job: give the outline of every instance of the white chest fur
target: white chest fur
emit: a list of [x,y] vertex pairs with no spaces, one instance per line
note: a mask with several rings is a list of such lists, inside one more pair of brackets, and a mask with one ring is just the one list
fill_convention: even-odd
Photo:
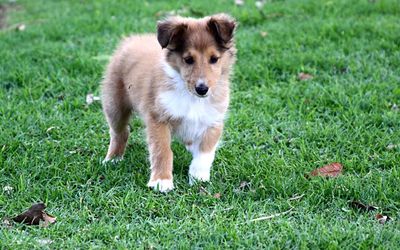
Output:
[[193,141],[201,137],[207,128],[218,124],[222,122],[224,118],[224,113],[218,111],[216,107],[210,102],[210,97],[202,98],[195,96],[188,91],[184,81],[182,79],[178,72],[171,68],[168,64],[164,63],[163,68],[165,72],[174,84],[174,89],[164,92],[159,95],[159,100],[167,115],[175,119],[179,119],[181,121],[180,125],[176,128],[175,134],[183,140],[186,141]]

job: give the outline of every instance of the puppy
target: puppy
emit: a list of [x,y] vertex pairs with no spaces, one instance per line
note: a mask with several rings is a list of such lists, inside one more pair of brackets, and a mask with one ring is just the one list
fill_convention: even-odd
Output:
[[196,181],[209,181],[211,168],[217,145],[222,133],[225,114],[228,108],[230,91],[229,80],[236,53],[233,36],[236,24],[235,20],[226,14],[218,14],[200,19],[174,17],[158,22],[157,35],[153,34],[134,35],[124,39],[113,55],[106,70],[102,86],[102,103],[104,113],[110,128],[110,142],[105,161],[123,156],[129,134],[128,122],[132,113],[137,113],[145,122],[151,167],[151,174],[148,186],[165,193],[173,188],[173,154],[170,146],[173,135],[179,138],[193,155],[189,170],[189,181],[191,185]]

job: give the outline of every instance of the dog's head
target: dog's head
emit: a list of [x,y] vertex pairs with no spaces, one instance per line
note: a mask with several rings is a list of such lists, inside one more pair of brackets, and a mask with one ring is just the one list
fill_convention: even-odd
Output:
[[167,49],[166,60],[169,65],[180,74],[190,92],[200,97],[206,97],[224,76],[229,74],[229,69],[234,60],[235,53],[233,37],[236,24],[235,20],[226,14],[219,14],[201,19],[197,19],[177,17],[172,17],[158,23],[157,30],[157,37],[161,47]]

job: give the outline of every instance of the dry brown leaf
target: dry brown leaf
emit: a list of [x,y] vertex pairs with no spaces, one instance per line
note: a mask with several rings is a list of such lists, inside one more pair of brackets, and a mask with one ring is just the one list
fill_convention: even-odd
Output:
[[301,72],[298,76],[299,80],[303,81],[313,79],[313,75],[307,73]]
[[362,202],[358,201],[353,201],[350,203],[351,207],[352,207],[359,210],[366,212],[373,211],[378,209],[378,207],[364,204]]
[[220,199],[221,197],[221,193],[216,193],[216,195],[215,193],[213,197],[217,199]]
[[39,225],[41,221],[45,221],[44,222],[43,226],[47,226],[50,224],[55,223],[56,219],[56,217],[54,217],[48,214],[44,211],[46,207],[44,203],[40,203],[32,205],[26,212],[25,212],[13,218],[12,220],[18,223],[23,223],[29,225]]
[[43,215],[42,214],[45,208],[45,206],[43,203],[39,203],[33,205],[25,212],[13,218],[14,221],[20,223],[24,223],[30,225],[39,225],[39,223],[42,219]]
[[385,224],[389,219],[390,221],[390,217],[386,215],[383,215],[378,213],[378,214],[375,215],[376,221],[377,219],[380,224]]
[[332,177],[336,177],[341,174],[343,167],[340,163],[335,162],[317,169],[313,170],[310,174],[312,176],[317,176]]
[[56,217],[53,216],[48,214],[45,212],[43,212],[43,219],[44,221],[43,226],[46,227],[50,224],[52,224],[56,222]]

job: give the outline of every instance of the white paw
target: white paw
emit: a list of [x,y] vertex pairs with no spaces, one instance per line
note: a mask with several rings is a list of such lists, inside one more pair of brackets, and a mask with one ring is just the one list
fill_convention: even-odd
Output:
[[106,157],[102,162],[103,165],[108,164],[108,163],[115,164],[123,160],[123,157],[119,157],[109,158]]
[[193,185],[197,182],[200,181],[204,182],[208,182],[210,179],[210,171],[207,169],[195,169],[197,170],[190,169],[189,172],[189,185]]
[[152,188],[157,191],[163,192],[164,193],[172,190],[173,188],[174,190],[173,180],[166,179],[162,180],[160,179],[158,179],[154,181],[149,181],[149,182],[147,185],[147,186]]

